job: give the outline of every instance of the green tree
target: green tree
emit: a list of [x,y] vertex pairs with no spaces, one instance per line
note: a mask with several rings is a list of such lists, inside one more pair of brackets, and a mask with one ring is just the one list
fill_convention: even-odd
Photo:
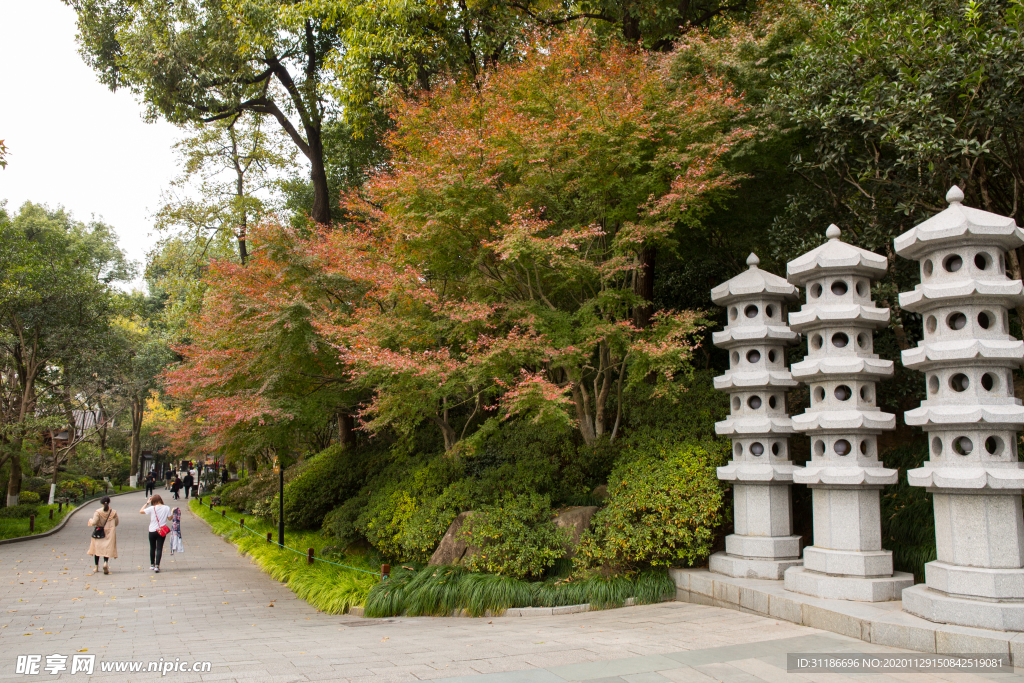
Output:
[[63,209],[53,210],[27,202],[15,217],[10,217],[0,206],[0,242],[5,246],[0,252],[0,347],[14,373],[14,386],[4,427],[8,448],[4,456],[11,464],[7,493],[8,506],[17,504],[21,485],[21,455],[23,443],[33,426],[38,400],[38,383],[49,367],[75,352],[86,354],[99,344],[116,305],[111,283],[130,280],[133,268],[118,248],[111,228],[97,221],[87,224],[74,221]]
[[245,113],[272,118],[310,163],[310,176],[314,194],[310,218],[321,223],[330,222],[330,203],[322,135],[324,123],[334,115],[323,84],[326,60],[340,45],[337,32],[314,14],[289,19],[283,10],[292,3],[281,0],[251,0],[247,1],[191,0],[169,3],[157,0],[64,0],[78,12],[79,40],[83,56],[110,89],[126,88],[144,99],[151,117],[162,116],[175,124],[233,122]]
[[[791,255],[821,241],[821,228],[831,222],[839,223],[850,241],[890,256],[892,279],[879,290],[898,315],[895,292],[909,285],[917,266],[898,264],[891,247],[892,239],[928,215],[943,209],[946,190],[955,183],[966,193],[966,203],[1024,221],[1024,204],[1020,200],[1024,179],[1024,5],[1018,0],[843,0],[822,9],[809,40],[779,72],[769,102],[781,116],[800,125],[811,147],[794,159],[794,169],[808,181],[807,190],[796,194],[773,236],[781,251]],[[1021,277],[1020,252],[1009,252],[1013,277]],[[905,349],[909,343],[896,315],[896,335]]]

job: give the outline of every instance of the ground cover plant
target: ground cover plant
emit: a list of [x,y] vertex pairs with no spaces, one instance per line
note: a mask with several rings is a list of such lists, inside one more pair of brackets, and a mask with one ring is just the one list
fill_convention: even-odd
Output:
[[[64,506],[60,511],[58,505],[50,505],[23,504],[16,506],[0,508],[0,539],[13,538],[46,532],[58,525],[73,508],[72,506]],[[29,515],[35,515],[34,531],[29,532],[30,523]],[[49,513],[52,509],[54,518],[50,520]]]

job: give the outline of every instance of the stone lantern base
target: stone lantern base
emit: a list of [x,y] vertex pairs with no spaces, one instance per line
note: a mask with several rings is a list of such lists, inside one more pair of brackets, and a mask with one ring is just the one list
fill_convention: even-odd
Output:
[[902,594],[902,609],[906,612],[933,622],[1002,631],[1024,631],[1024,602],[987,601],[976,598],[966,598],[949,595],[920,584],[904,590]]
[[[787,570],[793,567],[798,567],[803,563],[799,557],[779,560],[764,558],[750,558],[740,557],[723,552],[719,552],[712,555],[709,559],[709,568],[711,572],[735,578],[744,578],[774,580],[782,580]],[[793,540],[798,546],[800,537],[794,536]]]
[[794,567],[785,572],[784,586],[786,590],[825,599],[836,599],[866,602],[880,602],[898,600],[905,589],[914,585],[913,575],[905,572],[893,572],[891,576],[875,577],[864,577],[829,575],[810,570],[805,567]]

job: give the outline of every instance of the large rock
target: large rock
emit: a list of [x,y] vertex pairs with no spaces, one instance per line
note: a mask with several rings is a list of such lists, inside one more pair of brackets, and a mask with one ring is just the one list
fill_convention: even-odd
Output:
[[468,544],[458,538],[458,534],[466,520],[473,515],[474,511],[467,511],[459,514],[451,524],[430,559],[427,565],[452,565],[460,563],[467,552]]
[[555,517],[554,521],[557,527],[568,529],[570,533],[570,538],[566,548],[566,557],[573,558],[583,533],[589,526],[592,518],[599,508],[595,506],[580,506],[566,509]]

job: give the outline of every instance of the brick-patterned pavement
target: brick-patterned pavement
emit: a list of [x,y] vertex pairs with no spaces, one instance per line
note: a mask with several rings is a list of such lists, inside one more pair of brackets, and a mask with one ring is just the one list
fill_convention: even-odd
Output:
[[[376,620],[321,614],[258,569],[180,503],[183,511],[184,555],[165,555],[160,575],[149,572],[147,517],[137,513],[145,497],[141,492],[112,499],[121,520],[117,535],[119,558],[111,561],[112,574],[92,574],[92,558],[86,555],[89,543],[88,510],[77,513],[63,530],[51,537],[0,547],[0,680],[87,680],[86,675],[15,674],[17,655],[71,654],[82,651],[98,655],[95,679],[109,681],[158,680],[159,673],[99,673],[100,662],[173,660],[213,662],[210,674],[167,673],[168,681],[410,681],[448,678],[482,683],[575,681],[584,680],[637,683],[652,681],[734,681],[738,683],[818,680],[836,683],[857,678],[830,674],[786,674],[785,652],[832,651],[892,651],[829,633],[728,610],[675,602],[574,615],[525,618],[403,618]],[[909,677],[871,676],[871,682],[955,680],[964,683],[982,679],[965,673],[947,679],[917,673]]]

